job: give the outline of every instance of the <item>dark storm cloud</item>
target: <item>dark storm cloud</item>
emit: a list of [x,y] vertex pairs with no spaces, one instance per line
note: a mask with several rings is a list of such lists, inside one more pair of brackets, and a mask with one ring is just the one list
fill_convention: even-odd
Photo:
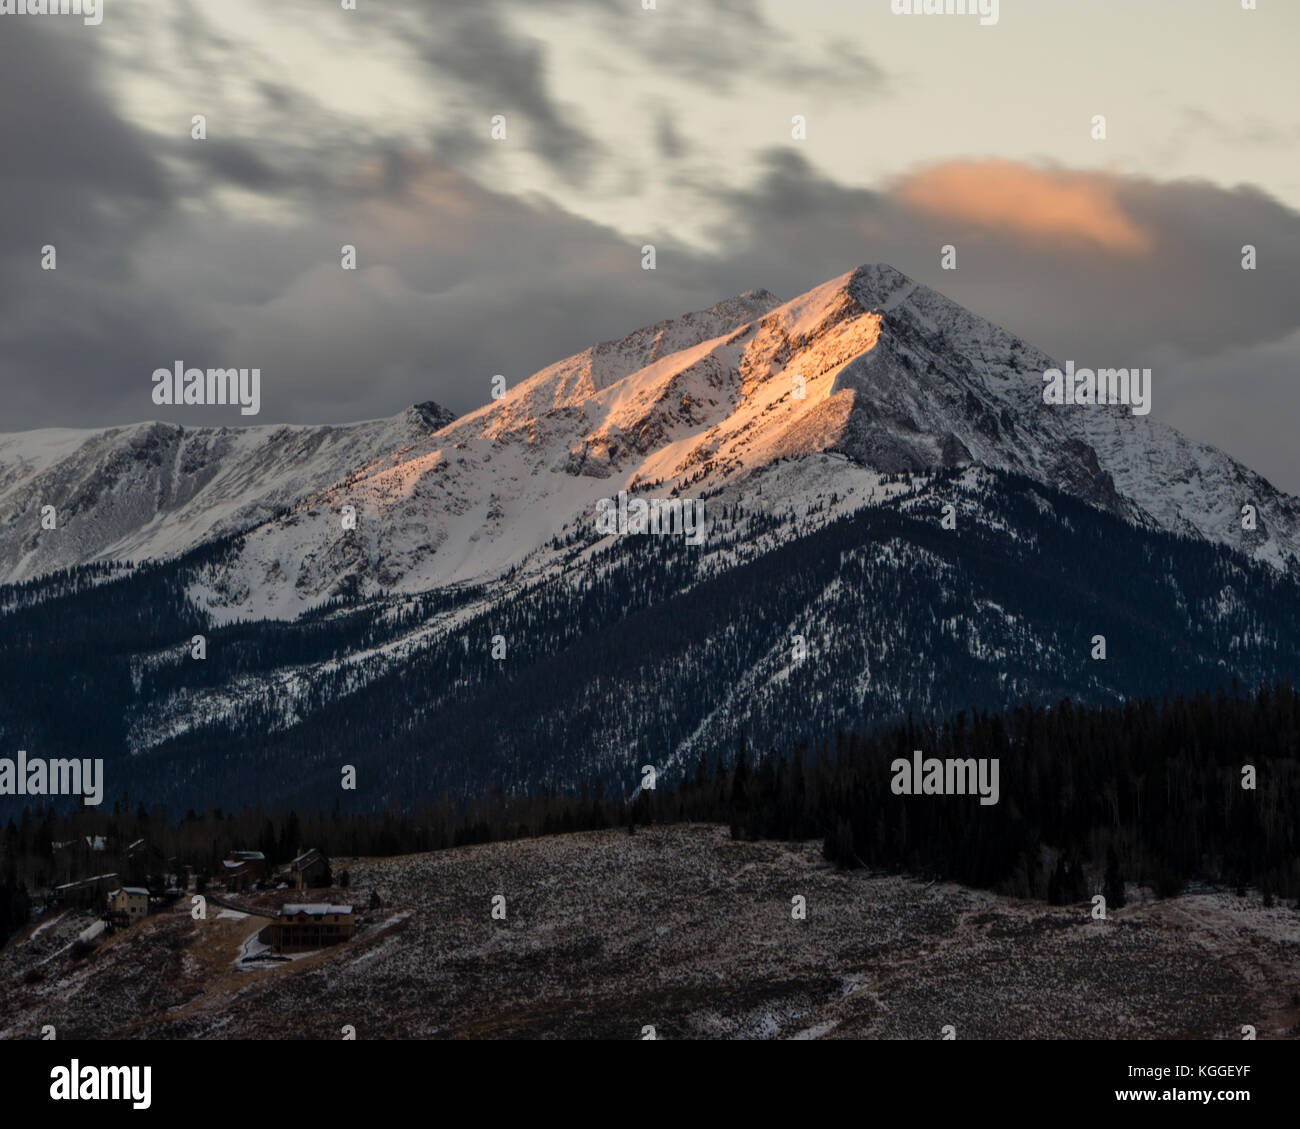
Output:
[[[550,361],[583,348],[596,336],[621,334],[642,323],[716,301],[702,280],[640,269],[640,244],[537,199],[525,201],[486,189],[443,165],[410,156],[374,166],[374,192],[332,210],[266,254],[300,271],[274,298],[240,312],[226,352],[264,368],[263,413],[274,419],[340,420],[388,414],[418,400],[435,399],[462,413],[487,401],[492,375],[502,373],[512,384]],[[320,232],[342,232],[358,247],[358,272],[338,269],[337,238],[331,247]],[[262,242],[252,228],[225,234],[226,252],[234,257]],[[392,191],[394,169],[401,180],[401,193]],[[673,254],[665,241],[660,254]]]
[[[0,386],[4,392],[4,429],[62,422],[123,419],[122,391],[138,363],[155,352],[170,331],[163,327],[184,324],[186,315],[173,303],[141,286],[134,264],[136,252],[150,230],[175,211],[174,188],[145,136],[119,117],[99,80],[95,39],[71,21],[6,20],[0,39],[0,76],[6,91],[19,96],[0,120]],[[41,270],[43,246],[56,248],[58,270]]]
[[105,93],[95,81],[96,57],[90,37],[76,35],[77,28],[15,19],[6,21],[0,39],[0,74],[5,90],[25,97],[7,100],[6,111],[0,115],[0,151],[4,156],[0,170],[12,193],[22,184],[33,206],[40,206],[39,193],[55,188],[101,197],[165,203],[168,193],[162,169],[137,131],[115,115]]
[[[197,70],[208,82],[219,83],[223,77],[231,75],[231,66],[242,61],[239,56],[240,46],[219,32],[195,0],[174,0],[161,12],[164,16],[171,19],[177,32],[174,42],[179,45],[187,68]],[[157,18],[158,12],[151,8],[145,18]]]
[[1296,375],[1300,364],[1300,331],[1284,340],[1230,349],[1206,359],[1181,359],[1175,362],[1178,379],[1177,394],[1167,406],[1166,421],[1190,436],[1223,449],[1290,493],[1300,493],[1300,445],[1295,442]]
[[462,120],[457,120],[433,131],[430,137],[432,156],[440,163],[457,168],[473,168],[475,162],[484,156],[490,144],[486,131],[472,129]]
[[[450,79],[469,97],[464,107],[482,128],[469,128],[463,115],[434,131],[432,138],[438,159],[468,167],[488,149],[488,123],[493,113],[521,113],[529,126],[522,141],[570,183],[585,184],[601,161],[637,174],[617,152],[609,152],[581,123],[581,108],[560,103],[550,91],[547,46],[512,29],[511,17],[520,12],[548,11],[576,20],[595,20],[606,36],[649,66],[653,75],[673,78],[714,91],[728,90],[740,76],[763,75],[768,82],[790,85],[800,97],[850,88],[858,95],[880,95],[888,88],[885,70],[845,42],[827,40],[819,50],[793,49],[789,29],[770,23],[755,0],[710,0],[687,7],[668,5],[648,12],[633,0],[542,0],[527,4],[483,0],[450,6],[440,0],[414,8],[402,25],[402,38],[421,45],[421,55],[442,80]],[[671,162],[687,155],[689,149],[679,132],[661,117],[655,131],[659,156]]]
[[[512,116],[524,117],[523,143],[572,183],[585,183],[597,159],[603,154],[603,146],[577,123],[577,110],[561,105],[551,94],[547,73],[547,52],[544,44],[514,31],[500,9],[490,3],[462,10],[451,23],[445,17],[432,25],[421,49],[422,57],[441,78],[450,78],[460,85],[478,106],[483,133],[487,137],[492,115],[504,114],[510,131]],[[518,138],[519,125],[512,126]]]
[[[608,25],[624,29],[619,41],[638,53],[656,72],[678,78],[711,91],[728,91],[740,80],[762,75],[767,82],[787,87],[802,97],[824,90],[852,89],[858,96],[877,96],[888,90],[886,70],[843,41],[825,40],[818,49],[794,40],[789,24],[769,22],[759,4],[743,0],[715,0],[693,8],[672,8],[642,14],[635,5],[610,14]],[[778,9],[787,21],[799,21],[797,9]]]
[[[750,189],[724,194],[723,220],[713,233],[729,269],[789,295],[863,261],[885,261],[1054,353],[1068,356],[1110,348],[1130,357],[1167,345],[1194,355],[1279,339],[1300,326],[1300,304],[1293,299],[1300,282],[1300,214],[1255,189],[1228,190],[1195,180],[1164,183],[1105,174],[1067,173],[1003,163],[1009,177],[1019,172],[1039,180],[1045,192],[1058,180],[1072,191],[1092,187],[1122,210],[1123,218],[1150,242],[1147,251],[1073,236],[997,222],[998,210],[972,210],[954,198],[949,213],[913,206],[912,189],[949,168],[980,164],[967,161],[920,171],[886,191],[843,187],[818,174],[793,147],[767,153],[765,174]],[[1241,247],[1249,242],[1259,248],[1259,270],[1241,270]],[[947,243],[957,246],[958,270],[940,270],[940,248]],[[1024,179],[1017,179],[1015,206],[1030,210]],[[982,182],[982,191],[996,191],[997,175]]]
[[666,159],[674,160],[684,156],[689,152],[690,146],[677,130],[674,117],[669,111],[663,110],[655,118],[655,137],[657,152]]
[[270,191],[279,188],[289,188],[300,182],[269,162],[256,152],[252,145],[236,140],[211,138],[198,144],[180,142],[178,148],[184,148],[184,156],[196,166],[191,170],[200,176],[216,177],[225,182],[256,191]]

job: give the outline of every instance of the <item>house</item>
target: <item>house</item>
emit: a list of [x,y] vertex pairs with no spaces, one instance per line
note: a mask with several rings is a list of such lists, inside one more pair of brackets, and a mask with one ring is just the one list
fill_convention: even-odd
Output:
[[278,953],[311,951],[348,940],[355,934],[355,918],[352,906],[323,903],[284,904],[277,919],[260,931],[258,939]]
[[111,873],[78,880],[54,887],[51,893],[51,902],[71,908],[98,909],[102,907],[107,893],[122,885],[118,873]]
[[147,890],[141,887],[122,887],[112,891],[107,895],[108,913],[109,918],[118,924],[131,925],[147,916],[149,895]]
[[330,886],[332,879],[328,859],[315,848],[306,850],[291,862],[279,875],[281,880],[300,890],[316,887]]
[[126,860],[125,875],[130,882],[137,885],[159,886],[168,882],[171,865],[175,860],[168,859],[159,847],[143,838],[126,845],[125,851]]
[[51,853],[57,858],[56,867],[70,878],[74,872],[103,864],[105,859],[95,857],[105,855],[110,849],[110,839],[104,835],[84,835],[72,839],[59,841],[51,840]]
[[175,860],[168,859],[157,845],[141,838],[128,845],[126,849],[127,857],[134,863],[153,871],[158,871],[165,868]]
[[230,851],[222,863],[224,881],[227,889],[233,891],[245,890],[253,886],[263,875],[266,869],[265,855],[260,851]]

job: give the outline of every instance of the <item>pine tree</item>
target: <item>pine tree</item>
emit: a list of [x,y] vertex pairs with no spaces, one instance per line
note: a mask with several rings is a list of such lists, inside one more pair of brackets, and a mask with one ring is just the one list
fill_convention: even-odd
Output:
[[1113,845],[1109,849],[1105,874],[1103,890],[1108,910],[1121,908],[1126,904],[1125,893],[1125,885],[1120,866],[1118,855]]
[[1055,906],[1066,904],[1068,899],[1066,891],[1068,879],[1063,851],[1058,855],[1056,865],[1048,884],[1048,903]]

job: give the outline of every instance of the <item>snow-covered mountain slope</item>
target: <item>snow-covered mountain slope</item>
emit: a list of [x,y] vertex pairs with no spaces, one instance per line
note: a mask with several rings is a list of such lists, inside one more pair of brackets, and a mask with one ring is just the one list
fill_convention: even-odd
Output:
[[[885,265],[854,270],[784,304],[760,290],[599,345],[543,369],[495,401],[437,429],[421,412],[348,428],[195,432],[149,424],[92,436],[37,433],[0,439],[0,503],[11,511],[0,531],[0,575],[15,580],[79,560],[166,555],[233,528],[248,531],[235,558],[211,569],[190,595],[219,617],[293,617],[339,593],[415,592],[547,567],[554,536],[593,528],[597,503],[627,488],[658,496],[719,491],[751,503],[759,470],[779,460],[812,468],[811,454],[837,451],[859,466],[881,474],[974,464],[1016,472],[1145,526],[1208,538],[1289,570],[1300,553],[1300,504],[1230,458],[1124,407],[1043,404],[1042,373],[1056,363],[1035,348]],[[62,497],[60,530],[40,531],[36,510]],[[1243,532],[1239,512],[1249,502],[1259,512],[1256,531]],[[796,497],[805,492],[790,469],[779,479]],[[355,529],[343,520],[346,505],[356,509]],[[870,490],[860,490],[854,504],[871,504]]]
[[[599,777],[608,788],[631,789],[645,763],[675,775],[734,751],[742,734],[756,749],[831,742],[842,727],[1034,702],[1106,701],[1262,684],[1293,676],[1300,649],[1300,585],[1287,574],[1211,543],[1145,528],[1026,477],[974,466],[923,475],[880,475],[836,453],[782,459],[708,493],[710,537],[698,547],[670,537],[604,537],[572,530],[525,567],[488,583],[338,602],[292,621],[217,622],[186,599],[209,570],[240,554],[238,537],[144,569],[85,569],[0,594],[0,741],[50,756],[104,756],[112,791],[149,795],[173,808],[270,802],[310,809],[334,803],[341,764],[354,765],[365,784],[358,801],[376,812],[438,794],[477,795],[487,786],[522,792]],[[202,662],[190,650],[196,631],[207,636]],[[1095,652],[1098,634],[1108,642],[1104,662]],[[952,506],[955,529],[939,519]]]
[[[592,527],[597,502],[626,488],[692,494],[743,482],[773,460],[835,450],[874,470],[892,472],[974,463],[1021,473],[1144,525],[1206,537],[1283,566],[1300,545],[1300,505],[1225,455],[1186,440],[1171,429],[1119,406],[1051,406],[1042,401],[1042,373],[1055,362],[1031,346],[886,266],[860,268],[779,306],[766,294],[751,294],[559,362],[412,447],[407,458],[322,491],[296,512],[252,532],[239,561],[199,594],[208,606],[233,614],[288,617],[345,588],[417,591],[444,584],[488,579],[534,559],[557,531]],[[1259,509],[1256,533],[1243,533],[1238,514],[1247,501]],[[359,512],[357,529],[343,532],[338,514],[349,503]]]
[[[179,553],[213,537],[256,526],[324,486],[340,481],[356,468],[386,455],[397,459],[409,445],[451,421],[451,412],[427,402],[392,418],[339,427],[265,426],[242,428],[189,428],[157,421],[101,431],[53,429],[0,436],[0,582],[15,582],[76,564],[99,560],[155,559]],[[42,528],[42,509],[52,505],[54,529]]]
[[[951,452],[956,458],[1026,474],[1147,525],[1225,544],[1278,567],[1293,568],[1300,551],[1300,502],[1220,450],[1192,441],[1149,415],[1134,415],[1126,405],[1049,405],[1042,402],[1043,372],[1062,364],[927,287],[917,286],[894,269],[878,265],[854,272],[848,288],[864,307],[883,312],[886,345],[861,358],[854,368],[869,375],[868,432],[887,448],[913,426],[932,438],[945,428],[961,446]],[[901,396],[907,405],[903,413],[881,424],[878,396],[894,402]],[[1257,509],[1256,529],[1243,531],[1241,509],[1248,503]],[[892,355],[917,378],[910,384],[885,360]],[[869,444],[855,452],[878,466],[886,461]],[[1154,396],[1161,395],[1161,372],[1153,373]],[[908,411],[916,400],[925,402],[919,411]]]

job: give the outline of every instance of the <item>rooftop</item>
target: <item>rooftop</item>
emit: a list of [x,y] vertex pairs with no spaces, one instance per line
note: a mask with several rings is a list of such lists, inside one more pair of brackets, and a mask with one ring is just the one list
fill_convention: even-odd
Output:
[[111,872],[100,875],[84,878],[56,886],[55,890],[66,890],[87,885],[105,880],[117,878],[117,874]]
[[305,903],[301,904],[287,904],[283,906],[281,912],[281,916],[292,916],[298,914],[318,915],[335,914],[350,914],[354,911],[352,905],[333,905],[325,903]]

